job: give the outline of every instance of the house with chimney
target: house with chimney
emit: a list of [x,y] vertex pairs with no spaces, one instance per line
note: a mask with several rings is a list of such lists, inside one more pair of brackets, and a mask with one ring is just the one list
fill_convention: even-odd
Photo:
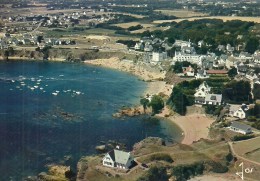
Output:
[[129,169],[132,165],[134,161],[134,159],[130,152],[126,152],[121,150],[115,149],[105,154],[105,155],[102,160],[103,167],[104,166],[114,168],[124,169],[125,170]]

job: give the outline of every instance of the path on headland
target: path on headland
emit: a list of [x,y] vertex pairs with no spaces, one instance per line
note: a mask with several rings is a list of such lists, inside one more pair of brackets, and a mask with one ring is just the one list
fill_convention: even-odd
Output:
[[[241,156],[235,152],[234,148],[233,147],[233,143],[232,142],[228,142],[230,149],[233,155],[236,156],[236,157],[246,161],[250,163],[255,164],[259,166],[260,166],[260,163],[246,158]],[[248,140],[243,140],[246,141]]]

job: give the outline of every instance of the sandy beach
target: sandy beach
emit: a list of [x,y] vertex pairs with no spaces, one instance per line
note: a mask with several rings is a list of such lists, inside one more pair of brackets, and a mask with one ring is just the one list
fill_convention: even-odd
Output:
[[[172,89],[172,85],[167,84],[163,81],[158,80],[165,78],[165,73],[158,71],[148,70],[146,67],[133,64],[133,62],[129,61],[123,61],[116,58],[111,58],[109,59],[99,59],[87,61],[84,62],[88,64],[106,67],[123,71],[128,72],[139,77],[144,80],[149,81],[147,88],[142,96],[149,94],[150,95],[162,93],[165,95],[170,96]],[[208,138],[209,128],[214,121],[212,118],[208,118],[203,113],[190,113],[185,116],[181,116],[177,115],[166,117],[182,129],[184,138],[182,141],[183,144],[191,145],[195,141],[197,141],[203,138]],[[166,106],[161,113],[156,115],[156,116],[165,118],[165,115],[170,115],[170,111]]]
[[148,71],[143,65],[132,64],[134,63],[132,61],[124,60],[120,60],[120,59],[116,57],[111,57],[113,58],[105,59],[98,59],[85,61],[85,63],[93,65],[101,66],[109,68],[115,69],[126,72],[130,73],[137,76],[146,81],[148,81],[162,79],[164,78],[165,74],[166,73],[154,70],[149,69],[151,70]]
[[193,143],[195,141],[197,141],[203,138],[207,139],[208,137],[209,129],[210,125],[215,121],[209,118],[204,115],[200,114],[192,114],[190,115],[184,116],[170,117],[170,120],[174,123],[176,124],[183,130],[184,138],[182,141],[182,144],[186,144],[189,145]]

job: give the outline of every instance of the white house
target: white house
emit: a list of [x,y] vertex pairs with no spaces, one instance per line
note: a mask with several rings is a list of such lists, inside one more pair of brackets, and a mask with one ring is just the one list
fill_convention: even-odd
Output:
[[233,105],[229,105],[229,116],[234,117],[236,117],[242,119],[246,118],[246,111],[249,110],[248,106],[244,104],[240,105],[236,105],[232,104]]
[[208,95],[211,89],[211,87],[209,87],[207,83],[205,81],[196,89],[196,93],[193,95],[196,97],[201,97],[205,98],[206,96],[207,93]]
[[109,152],[103,157],[102,162],[104,166],[115,168],[125,169],[129,169],[131,166],[133,162],[133,156],[129,153],[131,152],[126,152],[119,150],[115,149]]
[[222,94],[206,94],[205,100],[204,104],[211,105],[221,105],[222,103]]
[[201,41],[198,41],[198,47],[200,47],[200,48],[204,45],[204,41],[203,40],[199,40]]
[[252,81],[253,80],[258,78],[258,77],[255,73],[251,72],[247,72],[249,73],[246,73],[246,78]]
[[191,63],[195,63],[196,64],[201,65],[202,61],[202,58],[203,56],[195,54],[189,54],[181,52],[175,52],[175,56],[173,58],[173,62],[179,61],[180,62],[187,61]]
[[165,52],[153,52],[152,54],[152,58],[151,63],[156,64],[159,62],[163,61],[163,60],[167,59],[167,53]]
[[230,128],[230,130],[240,133],[244,134],[248,134],[252,133],[252,130],[250,126],[234,121],[229,128]]

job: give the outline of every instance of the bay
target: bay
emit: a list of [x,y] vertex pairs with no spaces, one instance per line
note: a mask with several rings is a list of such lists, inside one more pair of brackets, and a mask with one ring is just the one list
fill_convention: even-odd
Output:
[[[54,163],[59,164],[70,165],[75,168],[77,162],[81,156],[96,154],[95,146],[110,140],[115,140],[126,144],[128,149],[131,150],[133,144],[143,139],[148,136],[156,136],[177,141],[181,139],[180,129],[167,121],[160,121],[156,123],[152,123],[148,121],[144,121],[145,116],[141,116],[130,118],[118,119],[111,116],[123,106],[131,106],[139,103],[140,96],[146,88],[147,84],[135,77],[126,73],[108,69],[81,64],[69,63],[13,61],[15,62],[0,62],[0,169],[1,171],[0,180],[20,180],[30,175],[34,175],[46,170],[46,165]],[[72,159],[66,160],[68,155]]]

